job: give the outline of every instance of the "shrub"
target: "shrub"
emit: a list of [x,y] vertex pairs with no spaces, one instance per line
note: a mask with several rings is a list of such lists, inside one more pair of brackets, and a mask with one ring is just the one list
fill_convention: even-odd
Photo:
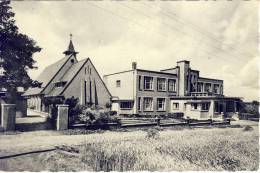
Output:
[[105,105],[106,108],[110,109],[112,107],[112,103],[111,102],[107,102]]
[[259,103],[258,101],[254,101],[252,102],[241,102],[240,105],[240,111],[239,109],[240,114],[243,113],[248,113],[249,116],[251,116],[251,118],[255,118],[259,117]]
[[146,139],[158,139],[160,135],[159,132],[159,130],[154,128],[150,128],[152,129],[148,129],[147,132]]
[[252,127],[248,125],[244,127],[243,131],[250,131],[254,130],[253,127]]
[[119,121],[117,116],[111,116],[111,111],[98,110],[90,108],[84,108],[82,112],[78,117],[80,122],[85,123],[87,125],[96,125],[102,127],[102,126],[107,124],[108,123],[118,123]]
[[117,111],[109,111],[110,116],[112,116],[117,115]]
[[180,112],[176,112],[178,113],[169,113],[167,117],[169,118],[180,119],[184,117],[184,113]]

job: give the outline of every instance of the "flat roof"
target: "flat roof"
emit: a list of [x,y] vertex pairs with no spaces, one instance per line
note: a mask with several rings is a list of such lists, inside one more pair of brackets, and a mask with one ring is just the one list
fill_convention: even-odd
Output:
[[173,70],[179,67],[177,67],[176,65],[176,67],[165,69],[160,70],[160,71]]
[[201,79],[204,80],[202,79],[209,80],[222,81],[223,83],[223,80],[211,78],[200,77],[197,79]]
[[124,71],[118,72],[105,75],[102,76],[108,76],[122,73],[133,71],[134,70],[126,70]]
[[172,73],[170,73],[158,71],[147,70],[141,69],[136,69],[139,71],[148,72],[155,73],[164,74],[178,76],[176,74]]
[[[176,74],[172,73],[163,72],[159,71],[148,70],[142,69],[136,69],[137,71],[146,72],[157,73],[161,74],[165,74],[169,75],[178,76]],[[135,70],[125,70],[127,71],[123,71],[109,74],[105,75],[104,76],[104,77],[107,76],[119,74],[133,71]]]
[[175,100],[173,99],[188,100],[198,100],[213,99],[224,99],[222,100],[229,99],[233,99],[240,100],[244,98],[240,97],[236,97],[222,96],[221,96],[170,96],[170,100],[171,99]]

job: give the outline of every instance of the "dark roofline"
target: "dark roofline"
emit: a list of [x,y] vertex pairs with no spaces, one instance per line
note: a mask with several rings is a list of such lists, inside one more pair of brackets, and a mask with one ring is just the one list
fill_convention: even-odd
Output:
[[154,73],[164,74],[178,76],[176,74],[172,73],[170,73],[158,71],[147,70],[141,69],[137,69],[137,71],[149,72]]
[[[51,82],[57,75],[65,65],[68,61],[72,55],[70,55],[65,62],[55,74],[47,84],[40,93],[42,93],[47,87]],[[65,57],[64,56],[64,58],[65,58]]]
[[109,74],[105,75],[103,75],[104,77],[107,76],[118,74],[128,72],[133,71],[135,70],[125,70],[127,71],[123,71]]
[[24,97],[34,96],[45,95],[43,93],[31,94],[25,94],[25,93],[21,95]]
[[201,71],[197,70],[189,69],[192,71],[199,72]]
[[201,77],[197,78],[200,79],[213,80],[223,82],[223,80],[210,78]]

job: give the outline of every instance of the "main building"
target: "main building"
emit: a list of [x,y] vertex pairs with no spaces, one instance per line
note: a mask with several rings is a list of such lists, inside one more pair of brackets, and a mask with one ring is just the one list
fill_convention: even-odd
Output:
[[104,76],[104,82],[111,93],[113,97],[112,109],[122,115],[127,114],[136,114],[149,116],[150,115],[166,115],[172,113],[183,113],[187,116],[198,119],[205,118],[214,118],[222,116],[228,116],[229,113],[237,112],[240,98],[236,97],[226,97],[223,93],[223,80],[201,77],[199,71],[191,69],[189,61],[178,61],[176,67],[157,71],[138,69],[136,63],[132,63],[132,69],[130,70],[107,75]]

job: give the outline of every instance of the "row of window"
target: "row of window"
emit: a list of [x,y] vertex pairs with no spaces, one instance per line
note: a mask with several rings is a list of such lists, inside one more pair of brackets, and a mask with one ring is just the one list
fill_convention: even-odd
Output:
[[[144,82],[143,89],[146,90],[154,90],[154,78],[152,77],[144,76]],[[167,80],[164,78],[157,78],[157,90],[160,91],[166,91],[167,89],[166,90]],[[174,79],[168,79],[168,91],[175,92],[176,90],[176,80]],[[141,90],[141,80],[142,80],[141,76],[139,76],[139,90]]]
[[[143,110],[146,111],[153,111],[153,98],[151,97],[144,97],[143,100]],[[165,101],[167,100],[164,98],[157,98],[157,104],[156,106],[158,111],[165,111],[166,107]],[[120,108],[123,109],[132,109],[133,107],[133,102],[131,101],[124,101],[120,102]],[[138,110],[141,110],[141,98],[138,98]]]
[[87,66],[87,69],[85,66],[85,74],[87,74],[87,73],[91,75],[91,67]]
[[[143,100],[143,111],[153,111],[153,98],[151,97],[144,97]],[[156,110],[159,111],[165,111],[166,109],[166,99],[164,98],[157,98],[156,106]],[[132,109],[133,107],[133,101],[122,101],[124,102],[120,102],[120,108],[123,109]],[[201,110],[206,111],[208,111],[210,106],[210,103],[200,103],[201,109]],[[179,110],[179,103],[175,102],[172,102],[172,110]],[[198,110],[198,103],[191,103],[191,110]],[[139,112],[141,109],[141,99],[139,96],[137,104]],[[185,105],[184,105],[185,107],[187,106]]]
[[[201,103],[201,110],[206,111],[208,111],[210,106],[210,103]],[[198,103],[192,103],[191,106],[191,110],[198,110]]]
[[[144,90],[154,90],[154,82],[153,77],[144,76],[144,80],[143,87]],[[157,78],[157,90],[160,91],[165,91],[167,90],[166,88],[167,80],[164,78]],[[168,87],[168,91],[172,92],[176,92],[176,80],[174,79],[168,79]],[[121,80],[116,80],[116,88],[121,87]],[[143,89],[141,87],[141,76],[139,76],[139,90]]]
[[[218,84],[213,84],[213,93],[221,93],[222,87],[222,85]],[[210,92],[212,89],[211,90],[212,84],[210,83],[205,83],[204,86],[204,91],[206,92]],[[199,82],[197,84],[197,92],[203,92],[203,83]]]

